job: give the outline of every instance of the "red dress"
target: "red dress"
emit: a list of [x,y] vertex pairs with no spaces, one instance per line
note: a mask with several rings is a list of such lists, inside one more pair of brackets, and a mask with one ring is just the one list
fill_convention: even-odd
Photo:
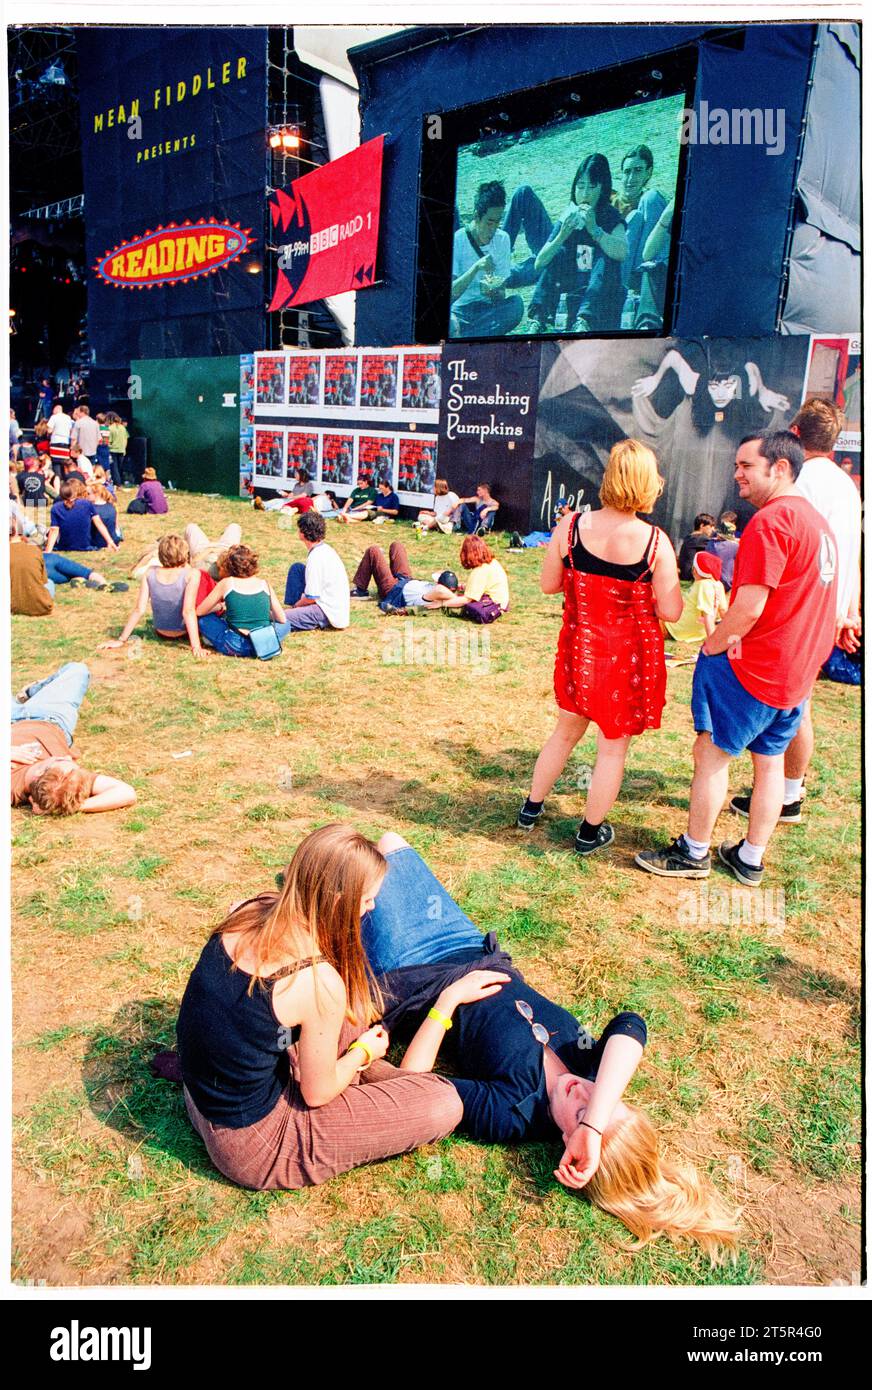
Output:
[[[564,576],[563,625],[558,642],[554,679],[557,704],[563,710],[591,720],[607,738],[618,738],[660,727],[666,692],[666,672],[663,639],[654,608],[652,573],[660,534],[655,528],[645,556],[647,563],[639,578],[617,578],[576,569],[573,553],[576,541],[585,552],[578,536],[578,514],[574,514],[569,533],[568,563]],[[609,569],[631,568],[609,565]]]

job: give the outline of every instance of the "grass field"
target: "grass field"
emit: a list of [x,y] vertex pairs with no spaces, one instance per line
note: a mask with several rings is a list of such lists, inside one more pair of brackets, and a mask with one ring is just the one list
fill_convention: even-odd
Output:
[[[51,1285],[444,1283],[503,1284],[853,1283],[860,1276],[859,909],[860,778],[859,690],[821,683],[815,695],[816,751],[804,824],[778,829],[767,858],[771,894],[754,900],[717,869],[705,885],[675,884],[641,875],[631,856],[683,826],[690,778],[690,667],[672,672],[664,728],[633,745],[612,850],[579,863],[570,850],[593,740],[582,745],[549,804],[546,823],[528,839],[511,827],[536,754],[552,724],[551,672],[561,605],[538,592],[538,554],[504,554],[514,590],[511,612],[470,651],[453,647],[460,625],[439,616],[386,621],[373,604],[354,605],[350,631],[294,636],[274,663],[217,658],[195,664],[187,648],[151,636],[127,651],[96,653],[97,642],[117,634],[135,596],[62,591],[50,619],[13,618],[13,690],[69,659],[88,661],[93,677],[76,736],[87,765],[134,783],[139,803],[127,812],[55,821],[13,811],[14,1144],[13,1280]],[[179,997],[208,932],[232,900],[269,886],[304,833],[338,819],[374,836],[393,827],[416,846],[482,929],[494,929],[533,982],[597,1030],[619,1008],[639,1009],[650,1025],[649,1047],[629,1097],[651,1108],[669,1152],[692,1161],[744,1209],[745,1233],[737,1265],[715,1271],[691,1248],[660,1241],[632,1253],[623,1227],[550,1179],[556,1153],[548,1146],[486,1147],[455,1138],[307,1191],[261,1195],[235,1189],[214,1170],[187,1121],[179,1088],[150,1078],[148,1057],[172,1042]],[[236,518],[278,589],[290,560],[303,557],[295,534],[243,503],[173,494],[171,518],[127,517],[128,540],[104,569],[120,578],[145,541],[196,518],[211,535]],[[365,545],[403,531],[417,574],[457,563],[456,539],[415,540],[408,528],[363,526],[330,532],[350,571]],[[724,812],[716,834],[741,835],[738,819]],[[748,760],[735,766],[730,788],[747,786]]]

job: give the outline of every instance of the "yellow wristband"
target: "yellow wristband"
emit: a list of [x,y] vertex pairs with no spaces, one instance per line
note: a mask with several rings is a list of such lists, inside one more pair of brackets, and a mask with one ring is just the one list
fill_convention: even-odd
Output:
[[452,1019],[442,1013],[433,1006],[429,1011],[427,1017],[441,1024],[445,1028],[446,1032],[452,1028]]
[[367,1046],[359,1040],[355,1040],[350,1045],[348,1049],[349,1054],[354,1049],[360,1050],[365,1054],[366,1060],[364,1064],[358,1070],[364,1070],[370,1066],[373,1060],[373,1056]]

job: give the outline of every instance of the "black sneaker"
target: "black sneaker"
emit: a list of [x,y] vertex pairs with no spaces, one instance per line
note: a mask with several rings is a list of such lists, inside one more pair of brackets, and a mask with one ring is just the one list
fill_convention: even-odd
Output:
[[683,836],[679,836],[667,847],[657,850],[641,851],[635,855],[635,862],[640,868],[659,876],[682,878],[704,878],[709,876],[711,868],[711,857],[708,853],[701,859],[694,859],[689,853]]
[[511,551],[520,551],[524,549],[521,536],[518,531],[513,531],[510,536],[507,548]]
[[718,847],[718,855],[721,862],[730,869],[736,879],[743,884],[750,887],[756,887],[760,885],[764,872],[764,866],[756,867],[746,864],[741,858],[738,852],[745,839],[735,844],[725,841]]
[[607,822],[602,822],[598,828],[594,840],[585,840],[580,837],[580,833],[576,834],[574,845],[576,854],[585,856],[609,845],[614,841],[615,835],[613,827]]
[[539,811],[533,812],[526,810],[527,801],[525,801],[518,813],[516,824],[518,828],[527,831],[534,829],[543,815],[544,807],[540,807]]
[[[802,803],[803,797],[795,802],[783,805],[779,817],[779,823],[797,824],[802,822]],[[729,803],[729,808],[736,813],[747,818],[749,814],[751,799],[750,795],[746,796],[734,796]]]
[[352,599],[363,600],[367,600],[371,598],[371,596],[368,590],[353,586],[350,591],[350,596]]

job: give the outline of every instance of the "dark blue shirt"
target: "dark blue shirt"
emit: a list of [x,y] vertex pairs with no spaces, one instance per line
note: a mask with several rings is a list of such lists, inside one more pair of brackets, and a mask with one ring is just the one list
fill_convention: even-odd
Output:
[[393,492],[383,496],[379,491],[375,506],[389,509],[394,509],[398,512],[400,508],[400,502],[398,496]]
[[597,1041],[575,1017],[528,985],[501,952],[468,957],[459,968],[460,956],[447,958],[433,965],[396,970],[381,980],[391,1001],[385,1013],[385,1026],[390,1030],[401,1020],[403,1031],[419,1026],[442,987],[474,969],[506,970],[514,978],[497,993],[474,1004],[458,1006],[441,1053],[463,1077],[448,1077],[461,1096],[464,1114],[457,1132],[485,1142],[508,1142],[555,1138],[555,1126],[550,1114],[546,1090],[542,1044],[535,1039],[530,1023],[517,1010],[516,1001],[525,1000],[532,1009],[534,1022],[543,1024],[552,1035],[550,1047],[571,1072],[594,1080],[608,1039],[616,1034],[634,1037],[643,1047],[648,1037],[645,1023],[637,1013],[621,1013],[611,1020]]
[[57,527],[60,533],[54,549],[59,551],[83,551],[95,548],[96,535],[92,526],[92,519],[98,513],[95,505],[86,498],[77,498],[69,509],[63,501],[56,501],[51,510],[51,525]]
[[247,1128],[271,1112],[288,1084],[291,1069],[287,1048],[299,1038],[299,1028],[285,1029],[278,1021],[272,1007],[273,980],[258,983],[249,994],[250,975],[234,967],[219,935],[210,936],[190,977],[181,1004],[177,1026],[178,1049],[184,1081],[200,1113],[212,1123],[233,1128]]

